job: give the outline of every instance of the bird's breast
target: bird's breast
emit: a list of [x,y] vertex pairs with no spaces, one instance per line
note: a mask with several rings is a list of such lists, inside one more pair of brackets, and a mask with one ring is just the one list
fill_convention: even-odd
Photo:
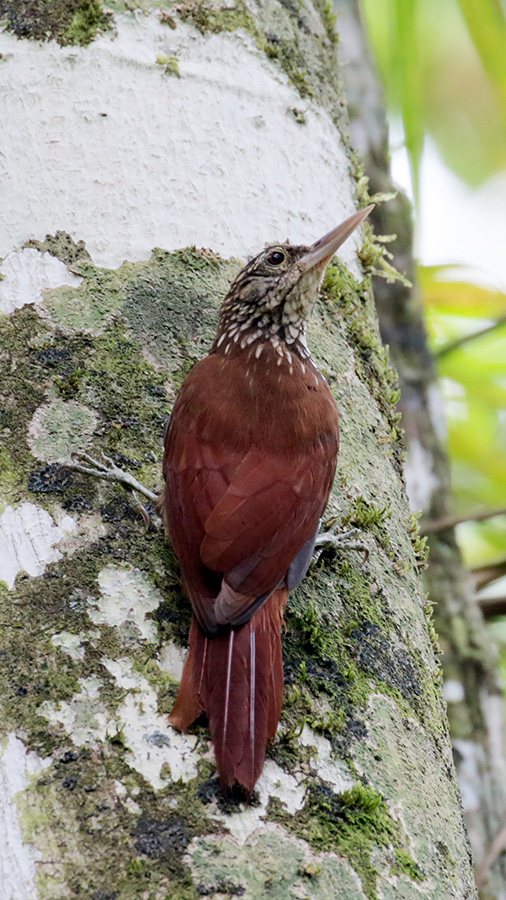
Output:
[[267,341],[233,353],[214,352],[194,367],[185,381],[174,410],[185,422],[185,426],[196,432],[201,441],[213,443],[220,441],[234,445],[235,449],[249,449],[253,446],[268,446],[274,452],[293,452],[300,448],[310,453],[312,446],[336,442],[338,433],[338,414],[334,398],[326,381],[310,358],[302,359],[286,346]]

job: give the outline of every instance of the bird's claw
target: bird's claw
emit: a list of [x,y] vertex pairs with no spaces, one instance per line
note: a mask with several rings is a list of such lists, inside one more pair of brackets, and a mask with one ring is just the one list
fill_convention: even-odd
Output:
[[[75,451],[71,454],[72,464],[66,464],[66,467],[78,471],[84,470],[88,473],[106,472],[108,467],[91,457],[90,455],[83,451]],[[93,468],[84,468],[81,464],[74,462],[76,460],[81,460],[88,463]]]
[[133,475],[118,467],[110,457],[103,453],[101,455],[103,462],[95,459],[83,451],[76,451],[71,455],[72,462],[65,464],[66,468],[111,482],[120,484],[131,493],[136,509],[142,517],[146,526],[149,527],[150,519],[149,514],[138,498],[136,492],[142,494],[155,504],[158,498],[156,494],[140,483]]
[[136,492],[132,489],[131,494],[132,498],[134,507],[141,517],[142,517],[146,531],[149,529],[152,519],[148,511],[138,498]]
[[318,535],[315,542],[315,548],[312,561],[317,562],[324,550],[328,548],[351,550],[356,550],[364,553],[363,564],[366,562],[369,556],[369,550],[367,546],[360,541],[352,540],[360,533],[358,528],[353,528],[339,534],[333,531],[322,532]]

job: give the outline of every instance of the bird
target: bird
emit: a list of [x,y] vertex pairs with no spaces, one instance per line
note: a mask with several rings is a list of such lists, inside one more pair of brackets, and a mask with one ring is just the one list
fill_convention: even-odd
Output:
[[168,534],[180,565],[183,588],[193,608],[188,654],[169,722],[177,730],[185,730],[204,713],[207,717],[223,794],[238,792],[249,799],[264,765],[267,744],[274,738],[281,713],[284,684],[281,634],[288,594],[301,582],[310,564],[320,523],[334,479],[339,443],[339,419],[335,398],[307,346],[307,324],[326,269],[335,252],[368,215],[372,205],[354,214],[309,247],[285,243],[268,246],[247,264],[234,280],[220,308],[218,330],[208,356],[192,367],[176,399],[165,433],[163,468],[165,484],[159,501]]

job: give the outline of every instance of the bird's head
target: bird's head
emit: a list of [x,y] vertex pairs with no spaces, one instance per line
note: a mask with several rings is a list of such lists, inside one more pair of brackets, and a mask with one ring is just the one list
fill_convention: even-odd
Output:
[[220,323],[214,347],[226,352],[243,349],[255,342],[276,338],[304,353],[306,346],[305,336],[307,323],[327,266],[336,251],[369,214],[372,209],[372,204],[350,217],[311,246],[294,246],[287,243],[273,245],[266,248],[246,265],[233,282],[220,310]]

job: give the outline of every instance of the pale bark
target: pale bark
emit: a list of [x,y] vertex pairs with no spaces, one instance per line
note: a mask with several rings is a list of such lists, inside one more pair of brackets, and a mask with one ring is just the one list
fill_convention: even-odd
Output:
[[[315,311],[309,341],[337,397],[342,417],[342,450],[329,516],[358,527],[370,556],[354,551],[326,554],[290,600],[285,638],[286,698],[279,732],[258,785],[259,803],[246,809],[229,808],[218,800],[207,732],[201,725],[179,736],[165,720],[176,691],[190,618],[173,554],[157,530],[145,532],[129,496],[113,485],[70,475],[53,464],[78,449],[106,452],[152,488],[161,479],[161,426],[188,366],[209,348],[219,303],[242,258],[268,240],[311,241],[354,209],[357,185],[344,130],[343,102],[327,14],[308,3],[301,8],[270,0],[261,7],[222,9],[183,4],[170,12],[174,29],[155,12],[115,15],[115,29],[84,48],[35,43],[0,34],[6,127],[0,133],[5,212],[0,239],[1,267],[2,339],[1,482],[6,502],[0,520],[2,546],[1,681],[3,748],[0,787],[7,840],[0,842],[1,900],[91,896],[94,900],[235,895],[250,898],[472,898],[474,887],[422,584],[410,531],[395,416],[395,382],[379,342],[373,303],[356,254],[361,235],[347,245]],[[210,250],[181,250],[188,243]]]

